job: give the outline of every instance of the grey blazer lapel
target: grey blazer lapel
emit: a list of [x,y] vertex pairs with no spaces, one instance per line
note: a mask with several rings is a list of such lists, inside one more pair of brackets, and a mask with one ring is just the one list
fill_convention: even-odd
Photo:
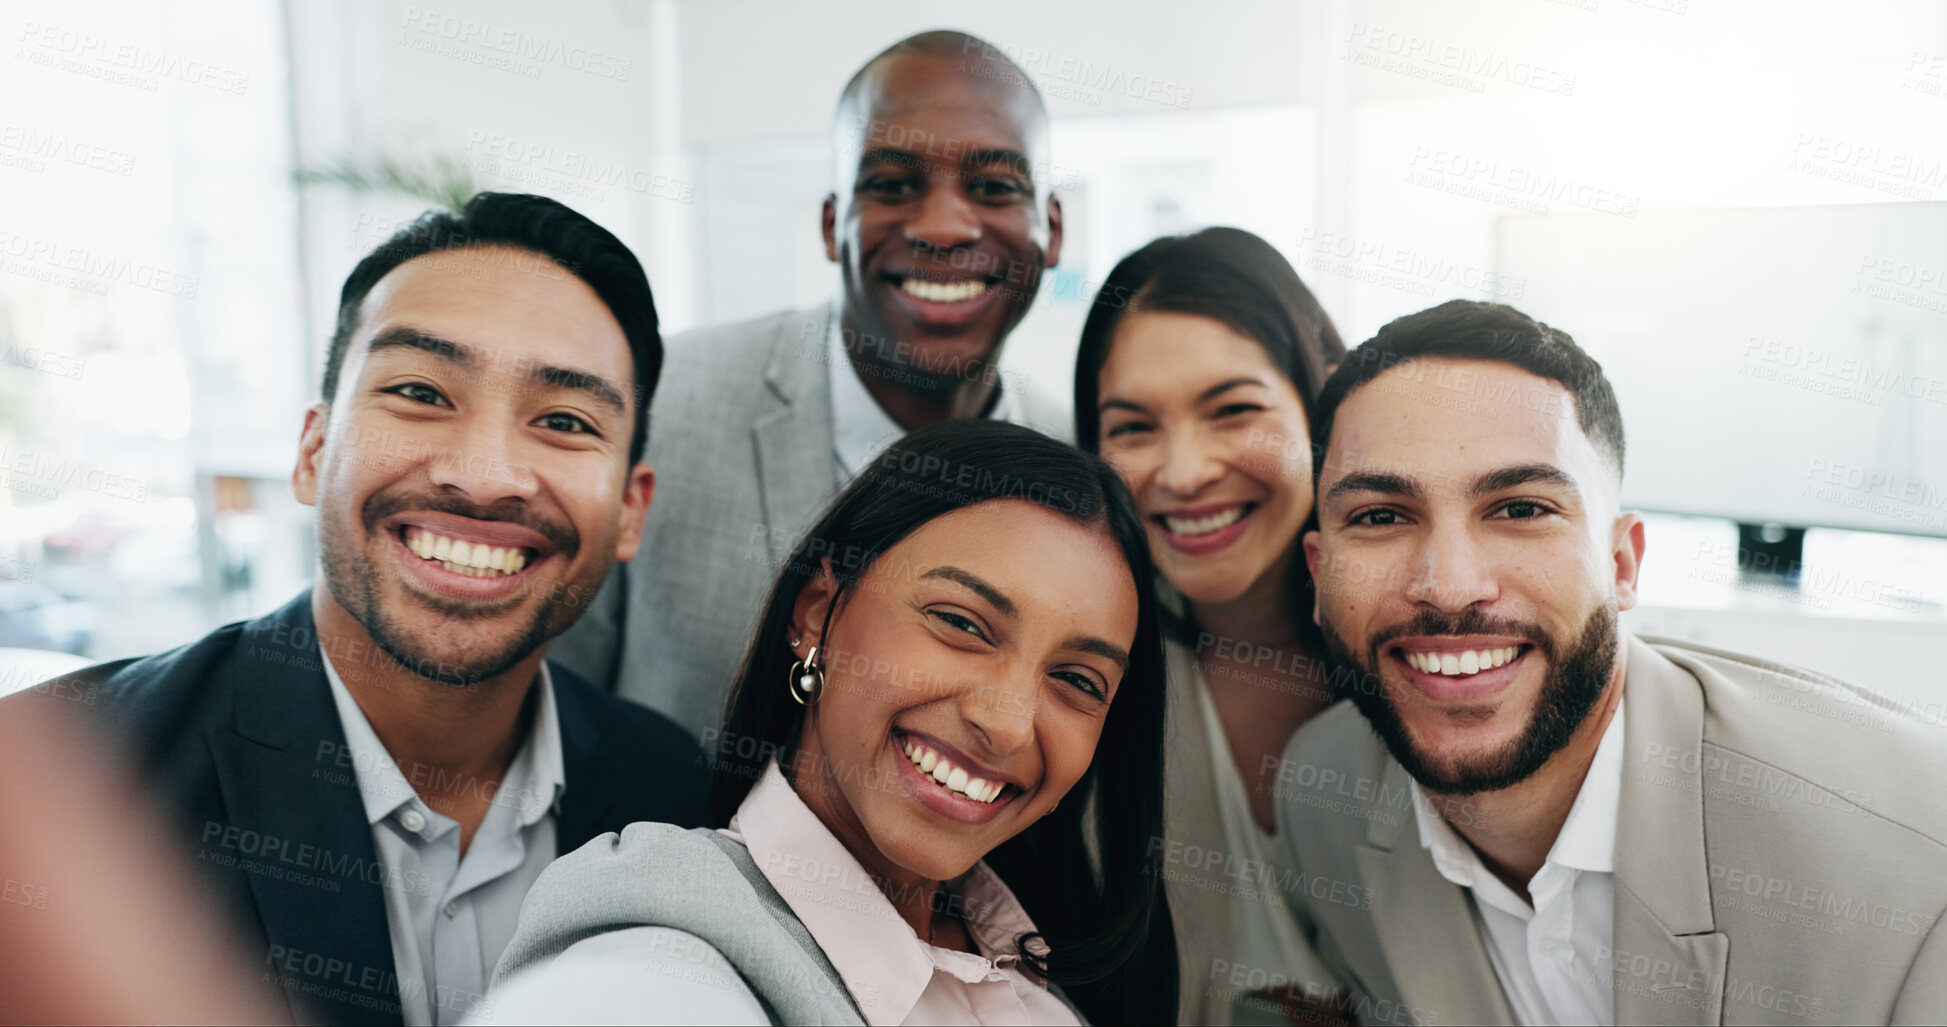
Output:
[[[1373,923],[1404,1002],[1411,1010],[1423,1011],[1439,1022],[1511,1025],[1515,1020],[1478,931],[1469,899],[1463,889],[1441,876],[1428,851],[1420,844],[1412,815],[1372,819],[1367,838],[1353,854],[1373,903]],[[1397,762],[1388,759],[1381,795],[1407,793],[1411,779]]]
[[832,311],[829,306],[807,310],[804,319],[785,324],[773,339],[764,375],[774,403],[756,414],[752,430],[770,554],[773,564],[782,564],[799,535],[834,494],[833,418],[826,341]]
[[1636,638],[1628,637],[1625,691],[1625,771],[1621,788],[1616,851],[1616,887],[1613,936],[1615,1017],[1617,1023],[1712,1024],[1720,1022],[1729,940],[1714,929],[1704,832],[1704,706],[1701,688],[1691,676]]

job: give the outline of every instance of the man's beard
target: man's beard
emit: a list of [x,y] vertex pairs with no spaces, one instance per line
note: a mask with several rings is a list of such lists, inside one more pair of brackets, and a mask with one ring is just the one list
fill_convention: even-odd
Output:
[[[1410,621],[1376,633],[1364,657],[1357,655],[1327,623],[1322,629],[1332,660],[1364,671],[1370,686],[1350,689],[1349,696],[1394,757],[1421,787],[1441,795],[1463,795],[1501,790],[1525,780],[1562,749],[1594,709],[1612,675],[1618,644],[1616,609],[1607,600],[1592,610],[1574,643],[1565,651],[1538,625],[1491,619],[1476,610],[1451,618],[1426,610]],[[1529,721],[1518,736],[1494,752],[1462,761],[1434,761],[1416,749],[1378,671],[1382,647],[1396,637],[1441,635],[1501,635],[1522,637],[1530,641],[1549,667]]]
[[[556,603],[540,603],[526,628],[495,650],[470,649],[464,662],[448,661],[422,650],[395,618],[388,615],[378,596],[379,574],[356,539],[342,539],[321,522],[319,536],[325,583],[333,598],[363,627],[376,645],[404,668],[425,679],[457,687],[470,687],[510,670],[574,620],[570,610],[564,623],[550,623],[549,615]],[[447,496],[404,496],[379,493],[369,497],[361,512],[366,537],[371,537],[379,520],[407,509],[440,511],[481,520],[504,520],[522,524],[546,535],[563,557],[571,557],[579,548],[578,536],[570,529],[524,516],[482,516],[491,510]],[[503,605],[415,594],[405,598],[455,621],[483,619],[500,613]],[[517,594],[510,602],[519,603],[525,596]]]

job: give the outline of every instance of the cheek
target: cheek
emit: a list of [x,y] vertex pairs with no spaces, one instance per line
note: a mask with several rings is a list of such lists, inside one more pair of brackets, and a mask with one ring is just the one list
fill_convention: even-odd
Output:
[[1141,491],[1154,473],[1157,461],[1148,452],[1129,448],[1103,449],[1100,454],[1102,458],[1140,501]]
[[[1036,730],[1043,751],[1046,780],[1050,785],[1058,786],[1064,794],[1080,780],[1094,760],[1102,729],[1103,720],[1070,711],[1047,711],[1037,719]],[[1114,768],[1103,768],[1112,772]]]

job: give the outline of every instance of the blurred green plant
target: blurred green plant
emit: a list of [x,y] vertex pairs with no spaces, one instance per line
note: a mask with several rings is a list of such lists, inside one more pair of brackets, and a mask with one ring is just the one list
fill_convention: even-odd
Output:
[[336,158],[319,166],[298,168],[293,176],[300,185],[338,185],[356,192],[389,192],[435,204],[457,213],[480,189],[467,162],[436,154],[428,164],[419,165],[390,157],[381,157],[371,162],[362,162],[347,158]]

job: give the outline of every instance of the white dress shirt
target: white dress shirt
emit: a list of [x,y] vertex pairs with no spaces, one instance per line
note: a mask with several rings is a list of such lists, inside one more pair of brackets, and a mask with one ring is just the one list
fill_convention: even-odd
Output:
[[538,701],[531,728],[498,785],[487,812],[462,857],[459,850],[460,824],[425,805],[407,777],[424,782],[442,772],[430,767],[401,768],[389,754],[321,648],[321,656],[347,742],[384,879],[383,893],[405,1025],[445,1025],[481,1009],[492,971],[514,933],[522,900],[542,871],[557,855],[555,812],[565,781],[556,706],[546,665],[542,663],[537,678]]
[[[827,340],[833,426],[833,448],[835,481],[840,488],[847,484],[893,443],[906,434],[906,430],[890,417],[866,388],[844,344],[839,313],[835,308],[831,317]],[[1020,422],[1012,395],[998,379],[995,384],[997,395],[987,416],[992,421]]]
[[1529,884],[1532,906],[1484,865],[1475,850],[1437,813],[1433,802],[1413,784],[1414,806],[1421,840],[1442,876],[1472,893],[1476,924],[1511,1009],[1522,1024],[1614,1024],[1613,972],[1614,852],[1623,769],[1624,721],[1622,702],[1618,702],[1573,806],[1544,863]]

